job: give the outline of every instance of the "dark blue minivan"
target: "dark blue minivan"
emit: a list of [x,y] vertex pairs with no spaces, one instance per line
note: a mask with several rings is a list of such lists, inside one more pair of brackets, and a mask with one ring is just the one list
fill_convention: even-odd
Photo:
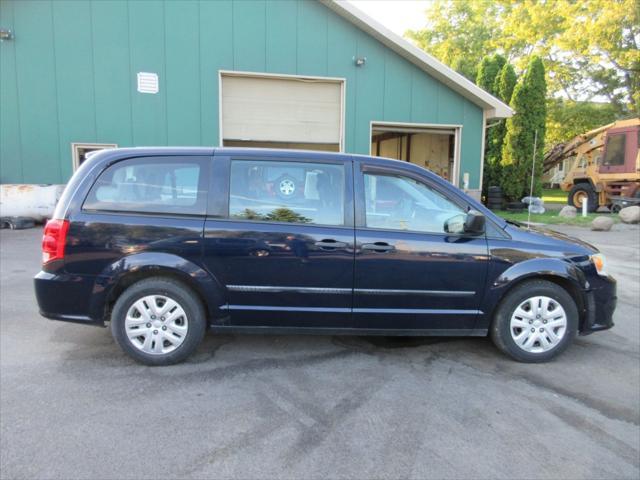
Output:
[[53,319],[102,326],[109,322],[116,342],[134,359],[149,365],[169,365],[183,360],[196,349],[207,329],[217,332],[397,335],[491,336],[498,348],[518,361],[544,362],[564,350],[576,335],[611,328],[616,301],[616,281],[608,275],[604,258],[592,245],[559,234],[508,223],[438,176],[410,163],[355,155],[305,151],[223,148],[134,148],[105,150],[90,157],[73,176],[44,231],[42,271],[35,277],[35,290],[42,316]]

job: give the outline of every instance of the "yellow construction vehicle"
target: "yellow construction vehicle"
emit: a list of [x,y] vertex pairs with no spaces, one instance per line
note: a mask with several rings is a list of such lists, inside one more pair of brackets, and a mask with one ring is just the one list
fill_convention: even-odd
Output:
[[587,208],[591,212],[604,205],[616,211],[623,206],[640,203],[640,156],[638,148],[640,141],[640,119],[636,118],[618,121],[598,128],[576,137],[568,142],[557,145],[545,155],[543,170],[548,171],[555,165],[564,160],[573,158],[572,164],[560,185],[563,191],[568,192],[568,204],[580,209],[583,202],[587,201]]

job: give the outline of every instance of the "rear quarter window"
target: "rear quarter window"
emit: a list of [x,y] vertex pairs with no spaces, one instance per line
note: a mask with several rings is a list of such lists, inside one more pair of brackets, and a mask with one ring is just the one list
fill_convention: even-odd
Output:
[[202,215],[206,214],[207,176],[209,159],[201,157],[144,157],[124,160],[110,166],[100,175],[91,189],[83,205],[84,210],[116,212],[133,212],[167,214],[189,214]]

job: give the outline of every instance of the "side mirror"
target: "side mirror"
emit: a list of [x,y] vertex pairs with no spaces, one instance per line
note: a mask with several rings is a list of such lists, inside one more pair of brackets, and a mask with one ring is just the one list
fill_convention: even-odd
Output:
[[485,233],[485,226],[486,220],[485,216],[481,213],[475,210],[469,210],[466,216],[464,224],[464,233],[475,235],[479,235]]
[[456,234],[460,234],[464,233],[465,229],[465,225],[467,216],[463,214],[461,214],[452,217],[446,220],[444,224],[444,231],[448,233]]
[[467,214],[463,214],[457,215],[446,220],[444,226],[445,232],[455,234],[462,234],[479,235],[484,233],[485,229],[485,216],[476,210],[470,210]]

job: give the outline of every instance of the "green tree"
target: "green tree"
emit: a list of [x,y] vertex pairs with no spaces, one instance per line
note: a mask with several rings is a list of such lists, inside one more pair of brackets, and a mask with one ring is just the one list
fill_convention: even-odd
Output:
[[[486,195],[489,186],[497,186],[501,184],[502,168],[501,162],[502,158],[502,151],[506,129],[506,120],[500,120],[488,128],[485,149],[485,160],[483,174],[483,191]],[[513,66],[509,63],[505,63],[494,80],[493,89],[494,94],[504,102],[508,104],[511,102],[511,98],[517,79]]]
[[434,0],[427,10],[426,28],[415,31],[408,31],[406,35],[427,52],[472,79],[477,77],[470,65],[477,64],[484,56],[499,52],[520,71],[524,70],[531,56],[536,55],[543,59],[549,76],[549,96],[584,101],[606,97],[618,110],[619,114],[640,113],[640,0],[593,0],[578,2],[571,0],[536,1],[526,0]]
[[499,5],[492,0],[459,1],[451,0],[435,0],[427,10],[428,24],[425,29],[415,31],[409,30],[405,35],[414,41],[417,45],[472,81],[476,80],[478,60],[496,51],[490,43],[494,33]]
[[286,222],[297,223],[310,223],[312,220],[288,208],[284,207],[280,207],[265,215],[265,220],[272,221]]
[[242,211],[242,212],[232,215],[236,218],[240,218],[250,220],[263,220],[264,218],[265,217],[261,214],[252,209],[247,208]]
[[511,102],[513,92],[517,81],[517,77],[514,68],[510,63],[506,63],[502,68],[495,80],[494,90],[502,101],[508,104]]
[[284,222],[297,223],[310,223],[311,219],[304,216],[286,207],[279,207],[266,214],[261,214],[252,209],[248,208],[239,213],[234,214],[233,217],[251,220],[260,220]]
[[[502,177],[502,189],[507,198],[511,200],[518,200],[529,194],[533,161],[535,164],[535,170],[533,182],[533,195],[541,195],[541,183],[542,165],[545,137],[546,103],[546,89],[545,70],[542,60],[537,57],[533,57],[524,75],[514,89],[511,105],[517,113],[506,121],[506,134],[503,147],[502,164],[504,168]],[[536,143],[534,159],[534,142]],[[534,140],[537,131],[537,142]]]
[[[485,142],[485,150],[483,168],[483,194],[486,195],[488,186],[495,185],[499,185],[496,183],[498,172],[499,162],[502,142],[502,138],[497,139],[493,129],[491,128],[486,131]],[[506,63],[506,59],[498,54],[491,56],[485,56],[479,66],[477,72],[476,84],[495,96],[499,96],[499,84],[498,79]],[[498,149],[495,143],[499,141]]]
[[477,71],[476,84],[491,94],[496,95],[497,91],[496,79],[499,75],[507,60],[502,55],[496,54],[492,56],[485,56],[482,60]]
[[552,98],[547,101],[547,107],[546,144],[548,149],[559,143],[567,141],[580,134],[615,121],[618,113],[616,107],[610,103],[579,102],[557,98]]

